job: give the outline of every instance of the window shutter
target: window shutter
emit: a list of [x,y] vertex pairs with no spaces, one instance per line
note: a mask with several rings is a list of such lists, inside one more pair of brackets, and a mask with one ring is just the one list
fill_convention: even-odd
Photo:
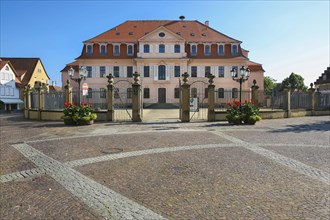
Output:
[[158,67],[156,64],[154,67],[154,80],[158,80]]

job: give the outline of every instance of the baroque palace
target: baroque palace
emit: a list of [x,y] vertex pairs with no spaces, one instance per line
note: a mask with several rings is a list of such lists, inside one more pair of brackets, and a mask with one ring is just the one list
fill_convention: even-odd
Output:
[[[127,21],[103,33],[84,42],[81,55],[73,62],[66,65],[62,71],[62,82],[63,88],[69,78],[68,71],[72,67],[75,71],[74,77],[79,77],[78,73],[81,66],[86,67],[87,76],[84,82],[88,83],[88,94],[98,90],[101,99],[104,95],[107,83],[106,75],[111,73],[117,81],[131,80],[134,72],[140,73],[143,91],[143,103],[179,103],[179,88],[181,75],[186,72],[190,75],[189,82],[200,81],[208,82],[206,77],[211,73],[215,76],[214,80],[215,88],[218,93],[217,97],[221,98],[225,92],[237,93],[240,84],[232,80],[230,71],[234,68],[248,67],[251,72],[248,82],[243,83],[243,90],[249,90],[255,80],[262,91],[264,72],[261,64],[250,61],[248,57],[249,52],[241,47],[242,42],[226,35],[210,27],[208,20],[204,23],[194,20],[186,20],[179,18],[182,20],[135,20]],[[129,97],[129,87],[122,86],[117,88],[118,92],[126,92]],[[191,91],[192,97],[201,92],[192,86]],[[78,84],[73,82],[74,89],[78,90]]]

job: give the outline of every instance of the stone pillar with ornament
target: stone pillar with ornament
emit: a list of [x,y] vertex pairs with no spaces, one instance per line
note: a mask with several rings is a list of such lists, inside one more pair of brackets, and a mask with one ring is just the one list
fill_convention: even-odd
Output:
[[70,83],[70,82],[69,78],[67,81],[67,85],[64,87],[65,91],[65,102],[73,103],[72,102],[72,87]]
[[253,82],[253,86],[251,87],[252,91],[252,100],[255,106],[259,106],[259,99],[258,92],[259,86],[258,86],[256,81],[254,78]]
[[133,75],[134,79],[134,83],[132,85],[132,121],[135,122],[140,122],[142,121],[141,114],[142,109],[141,98],[141,89],[140,78],[140,74],[137,72],[136,71]]
[[214,79],[215,78],[214,74],[209,74],[209,78],[208,93],[208,121],[211,122],[215,121],[215,90]]
[[108,78],[107,93],[107,121],[113,121],[114,119],[114,109],[113,105],[114,97],[114,87],[113,82],[114,84],[114,78],[112,74],[111,73],[106,77]]
[[310,98],[310,103],[311,115],[313,116],[315,115],[316,101],[315,88],[313,88],[313,83],[311,83],[310,85],[310,89],[309,87],[308,91]]
[[31,86],[29,83],[28,85],[24,87],[24,101],[25,105],[24,112],[24,117],[28,119],[29,118],[29,114],[31,107]]
[[183,81],[182,79],[183,83],[181,86],[181,91],[180,89],[181,95],[180,93],[181,103],[181,110],[180,114],[181,122],[189,122],[190,120],[190,86],[188,83],[188,79],[189,75],[186,71],[183,75],[182,73]]

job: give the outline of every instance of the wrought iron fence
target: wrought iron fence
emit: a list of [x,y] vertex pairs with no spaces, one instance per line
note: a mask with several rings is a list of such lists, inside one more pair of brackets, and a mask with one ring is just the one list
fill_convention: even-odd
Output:
[[[73,102],[77,104],[83,102],[87,102],[88,104],[92,104],[93,108],[96,110],[106,110],[107,108],[107,91],[105,90],[103,91],[89,91],[87,95],[83,95],[81,91],[80,94],[80,96],[78,91],[75,91],[72,93],[73,97]],[[79,97],[80,97],[80,101],[79,98]]]
[[31,109],[38,109],[39,107],[39,98],[38,91],[33,91],[30,93],[31,97]]
[[291,109],[311,109],[311,98],[310,93],[306,92],[302,92],[297,91],[293,92],[292,91],[290,98],[290,105]]
[[[227,108],[227,103],[239,100],[239,91],[237,90],[225,90],[217,89],[219,90],[215,90],[215,110],[222,111],[226,110]],[[242,91],[242,102],[246,101],[244,100],[250,101],[252,97],[251,91]]]
[[316,108],[319,109],[325,109],[329,110],[330,108],[330,92],[317,92],[316,95]]
[[62,109],[64,108],[65,96],[65,92],[63,91],[50,91],[44,93],[44,109],[48,110],[57,109]]

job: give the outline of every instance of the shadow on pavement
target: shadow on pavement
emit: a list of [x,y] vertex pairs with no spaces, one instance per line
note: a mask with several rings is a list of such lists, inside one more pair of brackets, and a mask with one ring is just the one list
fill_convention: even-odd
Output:
[[296,133],[306,132],[319,131],[330,131],[330,122],[328,121],[321,121],[321,122],[310,124],[289,125],[287,125],[286,127],[279,129],[270,131],[268,132],[277,133],[291,132]]

